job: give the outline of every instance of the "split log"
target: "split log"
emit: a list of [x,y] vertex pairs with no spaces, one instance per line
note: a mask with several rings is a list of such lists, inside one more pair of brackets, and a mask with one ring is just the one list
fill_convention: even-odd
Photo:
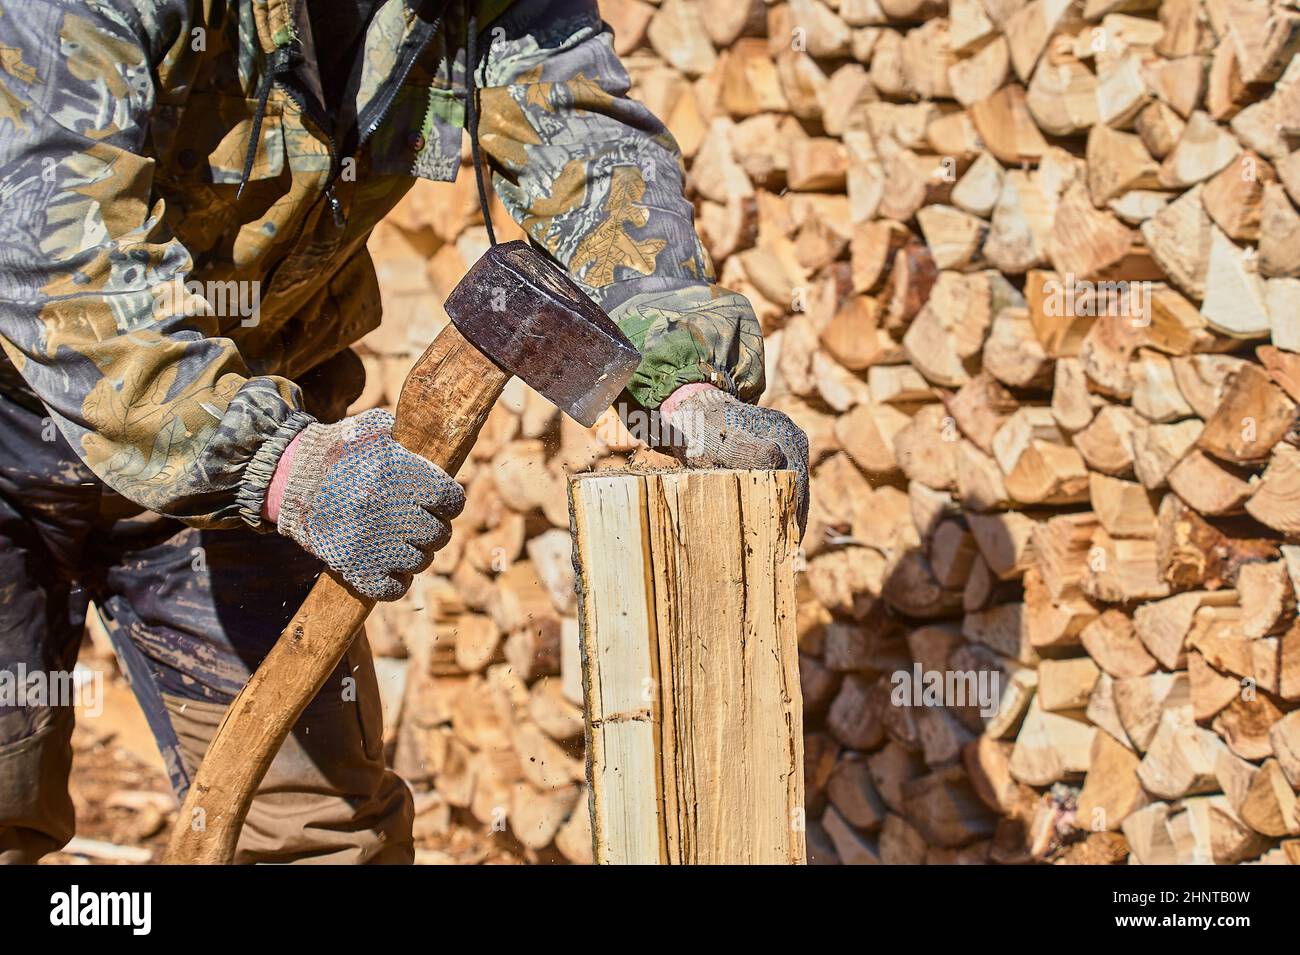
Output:
[[1155,735],[1165,712],[1176,718],[1190,721],[1191,708],[1189,682],[1185,671],[1180,673],[1157,672],[1143,676],[1122,679],[1114,681],[1114,697],[1116,709],[1126,735],[1137,751],[1145,753]]
[[675,68],[689,76],[696,76],[709,72],[716,61],[716,54],[704,28],[700,7],[691,0],[664,0],[648,25],[647,37],[656,52]]
[[467,672],[478,672],[498,659],[502,633],[490,617],[474,614],[466,614],[459,618],[455,633],[455,657],[457,666]]
[[762,34],[766,26],[766,9],[761,0],[740,0],[740,2],[730,3],[710,8],[707,16],[703,18],[705,27],[711,40],[716,47],[723,49],[730,47],[742,36],[757,36]]
[[993,441],[994,454],[1003,473],[1006,490],[1012,499],[1025,504],[1066,503],[1087,499],[1087,469],[1078,451],[1066,444],[1049,408],[1026,406],[1009,418],[996,434]]
[[1087,559],[1093,545],[1093,535],[1100,525],[1094,513],[1086,513],[1060,515],[1038,525],[1034,530],[1033,547],[1039,573],[1054,601],[1081,594],[1081,587],[1087,568]]
[[1257,241],[1261,238],[1260,225],[1263,217],[1264,191],[1267,185],[1276,182],[1276,174],[1271,165],[1255,153],[1247,151],[1212,178],[1202,191],[1202,200],[1210,217],[1230,238],[1240,241]]
[[1220,126],[1204,111],[1195,111],[1189,119],[1178,144],[1161,165],[1159,176],[1161,185],[1167,188],[1187,188],[1210,178],[1231,163],[1241,151],[1240,145],[1232,135]]
[[1206,71],[1203,56],[1190,54],[1148,63],[1145,78],[1157,97],[1185,119],[1201,104],[1206,84]]
[[1025,89],[1019,85],[1011,84],[1001,88],[991,96],[970,106],[970,116],[988,150],[1004,164],[1017,166],[1024,162],[1035,163],[1046,151],[1049,146],[1036,126],[1025,102]]
[[1113,538],[1101,527],[1093,535],[1087,568],[1082,585],[1085,594],[1100,602],[1125,603],[1162,597],[1170,592],[1169,585],[1160,572],[1157,543],[1153,540]]
[[1185,131],[1185,123],[1174,109],[1163,102],[1155,101],[1144,107],[1138,115],[1134,125],[1138,134],[1150,155],[1156,159],[1163,159],[1173,151]]
[[720,104],[731,117],[751,117],[771,111],[786,111],[788,104],[776,66],[768,55],[765,41],[758,39],[740,39],[723,53],[719,64],[720,86],[718,93]]
[[1274,756],[1269,730],[1281,718],[1282,713],[1274,701],[1266,694],[1261,693],[1248,696],[1243,692],[1239,692],[1215,715],[1211,727],[1233,753],[1244,759],[1260,760]]
[[931,382],[950,387],[961,387],[978,371],[979,354],[996,306],[1012,296],[1000,290],[1004,280],[999,276],[992,280],[986,272],[966,277],[955,272],[941,272],[925,304],[910,325],[902,339],[903,348],[912,364]]
[[1039,661],[1039,657],[1031,642],[1024,616],[1024,604],[1011,603],[994,606],[982,611],[966,614],[962,623],[962,635],[967,639],[991,648],[1003,656],[1008,657],[1028,666],[1035,666]]
[[1209,267],[1210,251],[1214,226],[1200,199],[1201,186],[1197,185],[1189,190],[1141,225],[1141,233],[1145,243],[1163,270],[1180,289],[1197,300],[1204,298],[1206,291],[1206,275]]
[[1043,660],[1038,667],[1038,705],[1046,712],[1065,712],[1084,709],[1100,674],[1097,666],[1088,656],[1059,660],[1049,659]]
[[929,205],[917,210],[917,221],[933,254],[936,266],[941,269],[967,270],[980,267],[983,263],[982,247],[989,230],[988,224],[972,214],[951,206]]
[[1179,496],[1198,512],[1209,515],[1222,515],[1239,511],[1252,494],[1252,486],[1236,471],[1218,463],[1200,451],[1192,450],[1168,474],[1169,485]]
[[1096,730],[1084,721],[1043,710],[1036,699],[1031,704],[1016,741],[1009,765],[1010,772],[1018,780],[1031,786],[1047,786],[1059,781],[1086,773],[1089,767],[1091,749]]
[[1232,378],[1223,397],[1196,442],[1196,446],[1225,461],[1236,464],[1249,464],[1264,460],[1296,424],[1296,405],[1281,388],[1274,384],[1259,365],[1246,364]]
[[904,225],[886,220],[861,223],[856,227],[850,242],[853,285],[854,290],[860,292],[871,292],[877,290],[891,269],[895,255],[911,239],[911,234]]
[[1300,401],[1300,355],[1269,345],[1256,348],[1256,355],[1272,380],[1283,390],[1292,401]]
[[1148,652],[1165,668],[1172,671],[1181,669],[1185,666],[1186,640],[1197,612],[1204,606],[1231,606],[1236,604],[1238,595],[1233,591],[1192,591],[1145,604],[1137,609],[1134,616],[1135,633]]
[[982,251],[989,262],[1004,273],[1020,274],[1045,262],[1051,232],[1054,210],[1052,201],[1041,189],[1037,181],[1022,169],[1011,169],[1005,173],[993,213],[989,232]]
[[1271,326],[1266,301],[1266,287],[1259,275],[1254,257],[1246,254],[1216,227],[1212,226],[1209,257],[1207,261],[1206,290],[1200,313],[1215,330],[1236,338],[1259,338],[1269,334]]
[[948,69],[948,79],[955,98],[967,108],[992,96],[1006,82],[1010,69],[1010,57],[1008,44],[1003,36],[997,36],[970,54],[952,63]]
[[1135,464],[1133,437],[1144,425],[1145,421],[1127,406],[1108,404],[1100,408],[1090,424],[1073,436],[1073,444],[1091,470],[1110,475],[1123,476],[1132,472]]
[[1143,76],[1141,55],[1135,51],[1116,59],[1103,59],[1098,64],[1098,118],[1101,123],[1119,128],[1130,127],[1146,105],[1150,102],[1151,94]]
[[1091,471],[1089,477],[1090,499],[1092,508],[1106,531],[1113,537],[1135,537],[1154,538],[1156,533],[1156,505],[1150,493],[1140,484],[1121,480]]
[[859,468],[869,475],[886,476],[898,473],[898,462],[894,451],[895,437],[911,421],[906,415],[889,405],[863,402],[835,420],[835,432],[841,445]]
[[1230,534],[1211,524],[1190,508],[1176,494],[1168,494],[1162,502],[1158,514],[1157,544],[1162,575],[1177,588],[1204,587],[1214,589],[1232,585],[1242,565],[1254,561],[1276,559],[1279,554],[1277,542],[1256,535],[1257,529],[1227,527],[1235,533]]
[[1216,791],[1218,787],[1215,771],[1216,759],[1224,744],[1214,733],[1186,720],[1177,713],[1166,710],[1162,715],[1157,729],[1137,770],[1139,779],[1147,792],[1160,799],[1180,799],[1190,795]]
[[889,810],[895,813],[901,812],[903,807],[903,786],[909,780],[921,775],[925,768],[919,754],[912,752],[897,742],[892,740],[866,757],[869,772],[874,786]]
[[1232,675],[1222,673],[1210,665],[1199,651],[1193,650],[1187,654],[1187,662],[1193,717],[1198,723],[1205,724],[1211,721],[1228,706],[1240,698],[1242,691],[1241,681]]
[[1287,197],[1285,189],[1278,183],[1264,183],[1260,208],[1259,243],[1259,268],[1262,275],[1278,277],[1300,277],[1300,215]]
[[1102,615],[1081,630],[1080,639],[1084,648],[1101,669],[1115,678],[1141,676],[1151,672],[1156,668],[1157,662],[1138,637],[1132,619],[1122,612],[1113,609],[1105,611]]
[[1227,355],[1191,355],[1174,358],[1172,362],[1178,389],[1198,417],[1205,419],[1213,415],[1226,392],[1232,377],[1247,364],[1243,359]]
[[[881,864],[877,843],[865,837],[851,826],[833,806],[827,806],[822,815],[820,823],[826,837],[832,845],[838,862],[843,865],[877,865]],[[813,832],[808,834],[809,848],[809,861],[814,864],[818,861],[813,843]]]
[[1246,83],[1272,82],[1278,79],[1300,50],[1300,14],[1281,8],[1270,8],[1255,4],[1234,4],[1225,11],[1232,46],[1240,62],[1242,79]]
[[1053,600],[1036,567],[1025,571],[1023,579],[1025,596],[1024,615],[1032,645],[1037,648],[1052,647],[1075,647],[1080,645],[1082,632],[1098,618],[1098,611],[1091,602],[1076,594]]
[[1089,193],[1093,204],[1101,206],[1131,191],[1157,188],[1159,167],[1137,135],[1116,131],[1105,125],[1094,125],[1089,131],[1086,150]]
[[893,332],[904,329],[924,305],[937,278],[937,270],[929,250],[922,242],[914,238],[905,242],[893,259],[881,292],[881,300],[885,305],[883,316],[884,327]]
[[1193,410],[1178,389],[1172,365],[1165,356],[1151,349],[1140,349],[1132,363],[1130,372],[1133,384],[1131,399],[1134,410],[1148,421],[1158,423],[1170,422],[1191,416]]
[[956,848],[992,836],[996,819],[978,799],[963,769],[958,766],[947,766],[927,775],[907,781],[903,786],[903,801],[907,819],[930,845],[945,848]]
[[1245,508],[1250,515],[1264,525],[1289,534],[1300,534],[1300,451],[1288,444],[1279,444],[1274,450],[1268,465],[1259,482],[1245,503]]
[[869,832],[879,829],[886,813],[886,808],[872,780],[866,760],[861,754],[845,754],[840,758],[827,784],[827,797],[844,821],[852,826]]
[[1198,419],[1188,419],[1174,424],[1155,424],[1135,429],[1128,435],[1133,456],[1133,469],[1140,482],[1149,490],[1158,490],[1166,485],[1169,473],[1195,444],[1204,425]]
[[1052,378],[1053,362],[1036,338],[1027,308],[1005,308],[995,316],[982,354],[984,370],[1000,382],[1011,387],[1028,388],[1045,386]]
[[1268,759],[1262,765],[1251,781],[1240,811],[1243,821],[1257,832],[1267,836],[1277,837],[1300,834],[1300,820],[1296,816],[1297,796],[1276,759]]
[[1102,274],[1119,263],[1127,256],[1134,241],[1134,234],[1110,212],[1099,210],[1093,206],[1084,184],[1080,182],[1069,188],[1057,206],[1046,254],[1056,270],[1082,278],[1091,278]]
[[990,514],[967,514],[966,519],[981,554],[992,573],[1002,580],[1014,579],[1036,564],[1032,543],[1034,532],[1039,523],[1019,512],[1009,511]]
[[1272,725],[1269,730],[1269,741],[1284,775],[1293,788],[1300,787],[1300,711],[1293,710]]
[[1030,0],[1009,17],[1003,26],[1009,42],[1012,61],[1018,76],[1028,82],[1041,55],[1052,37],[1059,32],[1068,32],[1080,25],[1078,7],[1068,0]]
[[[597,862],[803,862],[803,831],[789,822],[803,808],[801,711],[794,629],[794,561],[793,485],[787,473],[678,472],[662,474],[593,475],[570,483],[581,593],[580,603],[587,672],[586,712],[589,726],[594,854]],[[742,682],[753,699],[739,709],[733,705],[736,682],[699,675],[734,671],[748,674]],[[697,635],[709,631],[707,668],[691,662],[703,649]],[[712,566],[710,573],[681,573],[688,540],[692,567]],[[678,522],[707,514],[709,521],[683,529]],[[744,581],[745,587],[717,587],[718,580]],[[635,571],[628,563],[630,554],[639,555]]]
[[993,437],[1009,416],[1018,409],[1019,404],[1013,395],[990,374],[979,374],[964,385],[952,396],[945,398],[945,404],[961,433],[986,454],[993,454]]
[[614,32],[616,51],[620,56],[624,56],[636,50],[644,41],[647,28],[651,19],[655,12],[655,7],[642,0],[616,0],[601,7],[602,17],[609,23]]
[[1088,771],[1078,798],[1077,815],[1080,822],[1092,831],[1118,830],[1129,816],[1141,809],[1149,800],[1138,781],[1137,772],[1139,757],[1107,733],[1096,733],[1093,741]]

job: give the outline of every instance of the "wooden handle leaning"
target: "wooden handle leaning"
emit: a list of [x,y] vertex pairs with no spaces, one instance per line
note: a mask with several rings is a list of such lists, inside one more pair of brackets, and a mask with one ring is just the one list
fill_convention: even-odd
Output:
[[[230,706],[190,786],[163,860],[169,864],[231,864],[239,834],[256,789],[289,732],[346,652],[375,603],[351,591],[334,572],[327,572],[319,578],[275,645]],[[509,376],[468,341],[453,324],[446,325],[407,376],[398,404],[394,436],[399,442],[454,474],[463,462]]]

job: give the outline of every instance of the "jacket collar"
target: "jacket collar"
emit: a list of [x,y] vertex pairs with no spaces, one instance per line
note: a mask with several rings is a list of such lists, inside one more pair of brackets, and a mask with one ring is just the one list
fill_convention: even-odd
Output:
[[[408,62],[417,58],[427,44],[432,25],[416,13],[418,8],[427,6],[437,11],[460,7],[465,0],[384,0],[377,8],[366,31],[359,55],[363,58],[360,86],[356,91],[355,115],[361,115],[373,101],[384,99],[388,86],[399,81],[409,69]],[[260,51],[267,58],[278,50],[294,48],[297,78],[317,100],[321,101],[321,80],[306,0],[245,0],[251,4]]]
[[[308,0],[250,0],[260,48],[263,53],[269,54],[278,48],[288,46],[296,42],[304,45],[310,37],[310,23],[306,7]],[[408,29],[414,25],[416,9],[422,5],[422,0],[388,0],[384,6],[391,4],[404,8],[404,15]],[[504,9],[511,0],[486,4],[495,9]]]

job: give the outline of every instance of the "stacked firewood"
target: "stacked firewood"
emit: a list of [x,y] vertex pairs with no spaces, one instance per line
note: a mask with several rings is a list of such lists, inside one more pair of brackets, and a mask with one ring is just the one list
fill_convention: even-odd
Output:
[[[768,404],[788,412],[810,435],[814,467],[800,606],[810,856],[817,862],[1300,862],[1300,627],[1295,619],[1300,561],[1300,72],[1300,12],[1290,3],[1255,0],[601,0],[639,97],[667,122],[687,158],[698,226],[721,283],[752,300],[767,336]],[[510,834],[536,860],[589,858],[565,473],[617,463],[635,444],[613,419],[587,432],[517,384],[491,418],[464,474],[470,500],[452,543],[406,600],[383,609],[371,630],[389,686],[395,764],[419,790],[420,826],[437,829],[458,813]],[[470,175],[449,186],[420,185],[372,241],[385,298],[386,324],[361,347],[371,375],[363,405],[393,403],[405,371],[445,317],[438,303],[487,243]]]

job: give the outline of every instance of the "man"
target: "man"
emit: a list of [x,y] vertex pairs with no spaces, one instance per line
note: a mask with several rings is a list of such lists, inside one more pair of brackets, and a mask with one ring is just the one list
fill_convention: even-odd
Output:
[[[781,414],[749,405],[763,389],[761,332],[746,300],[714,285],[711,266],[695,235],[675,142],[659,122],[625,94],[629,82],[592,0],[28,0],[0,12],[0,371],[0,668],[58,672],[73,666],[89,600],[95,601],[181,795],[230,700],[269,648],[325,563],[364,595],[396,599],[444,542],[464,496],[451,477],[393,442],[382,410],[339,420],[363,383],[351,344],[379,323],[378,291],[365,240],[416,178],[454,179],[468,101],[479,104],[477,131],[498,195],[530,237],[618,321],[644,354],[629,394],[679,427],[694,465],[796,468],[806,508],[807,439]],[[412,857],[410,792],[383,766],[377,688],[365,640],[359,641],[302,718],[263,783],[240,840],[240,861],[408,862]],[[31,862],[71,837],[69,707],[0,706],[0,859]]]

